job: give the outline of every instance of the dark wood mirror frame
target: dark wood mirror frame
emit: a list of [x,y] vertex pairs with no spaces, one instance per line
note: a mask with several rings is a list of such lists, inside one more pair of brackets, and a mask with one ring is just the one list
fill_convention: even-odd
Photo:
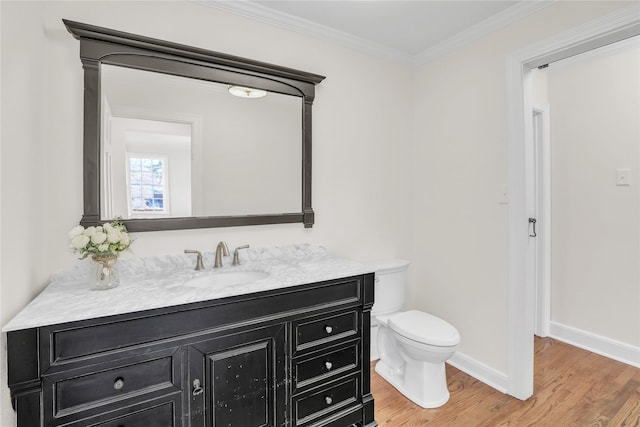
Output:
[[122,221],[130,232],[238,226],[302,222],[307,229],[313,226],[314,214],[311,204],[311,175],[312,145],[311,140],[312,106],[315,95],[315,86],[326,77],[318,75],[221,53],[81,23],[67,20],[63,20],[69,32],[80,41],[80,57],[84,71],[84,132],[83,136],[84,214],[79,224],[86,226],[100,224],[101,220],[100,167],[101,146],[100,65],[107,64],[185,77],[264,89],[270,91],[302,97],[302,201],[301,212],[232,216],[188,217],[152,219],[127,219]]

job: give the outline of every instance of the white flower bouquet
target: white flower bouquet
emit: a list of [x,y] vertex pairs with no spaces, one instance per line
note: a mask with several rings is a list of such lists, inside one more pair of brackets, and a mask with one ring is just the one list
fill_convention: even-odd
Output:
[[97,258],[117,257],[122,252],[128,249],[132,242],[125,227],[118,219],[100,226],[92,226],[85,228],[80,225],[76,226],[69,232],[70,246],[73,252],[81,254],[83,259],[91,255],[92,257]]

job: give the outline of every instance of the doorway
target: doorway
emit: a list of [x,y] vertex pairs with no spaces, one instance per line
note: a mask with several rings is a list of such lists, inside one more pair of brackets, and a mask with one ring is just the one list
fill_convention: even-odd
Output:
[[535,330],[535,275],[533,271],[538,248],[531,240],[528,218],[534,218],[535,212],[531,202],[532,184],[530,178],[532,165],[526,153],[533,153],[533,111],[531,95],[531,70],[557,60],[566,58],[640,34],[640,19],[635,5],[514,52],[507,57],[508,107],[508,183],[509,191],[508,224],[509,266],[508,279],[509,297],[508,323],[508,393],[523,400],[533,396],[533,373],[534,353],[533,338]]
[[[549,189],[541,190],[540,179],[533,179],[537,224],[537,268],[532,269],[536,277],[536,335],[545,335],[631,365],[640,365],[640,276],[639,272],[640,202],[637,177],[640,154],[640,82],[637,77],[640,65],[640,35],[556,62],[540,70],[532,70],[534,101],[551,103],[552,162],[541,159],[540,148],[544,142],[544,107],[533,106],[533,172],[538,177],[551,177]],[[550,227],[549,215],[543,218],[540,210],[550,205],[554,222],[553,233],[545,233]],[[551,261],[553,265],[549,280],[544,280],[544,268]],[[553,205],[540,197],[550,192],[553,196]],[[551,237],[553,244],[541,251],[547,236]],[[552,303],[550,319],[544,311]],[[551,301],[543,299],[544,295],[552,295]],[[544,167],[545,163],[554,165],[551,169]],[[618,173],[622,182],[616,182]]]

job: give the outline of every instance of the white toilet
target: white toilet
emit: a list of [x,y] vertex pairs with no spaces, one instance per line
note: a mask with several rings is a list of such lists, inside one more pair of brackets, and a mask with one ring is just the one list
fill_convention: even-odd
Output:
[[390,260],[372,264],[376,273],[375,284],[375,303],[372,310],[372,360],[378,356],[380,360],[375,367],[376,372],[409,399],[424,408],[436,408],[446,403],[449,398],[446,378],[445,363],[456,351],[460,342],[460,335],[454,327],[440,318],[417,310],[401,311],[406,295],[408,262],[401,260]]

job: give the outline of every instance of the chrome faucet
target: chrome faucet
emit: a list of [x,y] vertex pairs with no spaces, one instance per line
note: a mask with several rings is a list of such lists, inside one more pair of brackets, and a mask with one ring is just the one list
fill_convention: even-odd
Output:
[[216,248],[215,259],[214,264],[214,268],[218,268],[223,267],[222,260],[222,256],[229,256],[229,252],[227,244],[223,241],[219,242]]

